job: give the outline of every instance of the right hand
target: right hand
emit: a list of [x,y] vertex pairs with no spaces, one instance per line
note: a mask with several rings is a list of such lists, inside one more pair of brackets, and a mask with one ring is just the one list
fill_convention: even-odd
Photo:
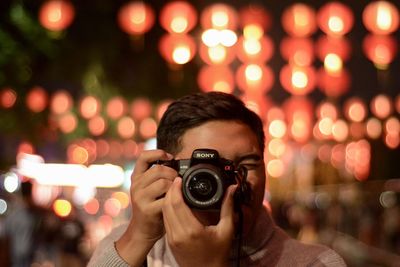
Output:
[[131,187],[130,191],[131,195],[132,217],[128,227],[126,231],[123,235],[116,243],[116,247],[118,252],[123,259],[133,266],[140,266],[144,260],[149,250],[153,247],[154,243],[164,235],[164,227],[162,217],[162,209],[164,200],[164,196],[171,186],[173,181],[178,175],[176,171],[169,167],[161,165],[150,166],[153,161],[160,160],[170,160],[174,157],[162,150],[152,150],[150,151],[144,151],[137,160],[131,179]]

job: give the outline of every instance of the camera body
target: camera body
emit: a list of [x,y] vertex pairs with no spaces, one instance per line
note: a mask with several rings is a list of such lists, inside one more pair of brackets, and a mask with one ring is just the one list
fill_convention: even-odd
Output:
[[247,171],[242,169],[236,170],[232,161],[219,157],[218,151],[211,149],[195,149],[190,159],[163,161],[157,163],[174,168],[182,179],[182,191],[184,199],[188,206],[195,209],[208,210],[219,210],[226,191],[229,186],[233,184],[239,184],[239,187],[234,196],[236,205],[243,199],[242,194],[245,190],[246,184],[241,182],[246,178]]

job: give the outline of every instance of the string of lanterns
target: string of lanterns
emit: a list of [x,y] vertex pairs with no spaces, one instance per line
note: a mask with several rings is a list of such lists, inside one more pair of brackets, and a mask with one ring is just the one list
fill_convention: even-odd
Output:
[[[207,6],[199,13],[189,1],[172,1],[162,7],[158,15],[147,2],[130,1],[120,7],[116,22],[125,33],[135,38],[140,38],[154,27],[157,18],[165,33],[159,40],[159,53],[173,67],[181,66],[197,58],[201,65],[197,78],[199,88],[204,91],[222,91],[232,93],[236,88],[241,91],[243,100],[263,118],[269,137],[269,169],[271,173],[282,165],[287,150],[281,145],[290,142],[304,144],[312,140],[342,144],[357,149],[366,150],[365,138],[375,139],[382,137],[386,145],[392,149],[399,147],[399,120],[397,115],[400,111],[399,96],[395,99],[383,94],[378,95],[368,104],[360,98],[354,97],[346,100],[342,108],[335,102],[348,91],[351,84],[351,77],[345,66],[351,55],[351,46],[346,37],[354,25],[354,16],[350,8],[343,3],[332,1],[324,4],[317,10],[307,4],[295,3],[285,8],[280,20],[286,34],[279,46],[279,53],[286,62],[279,72],[279,81],[283,89],[292,95],[279,107],[266,95],[276,82],[273,71],[268,64],[273,55],[278,52],[268,32],[271,28],[271,15],[265,7],[253,4],[237,10],[228,4],[217,3]],[[49,98],[44,89],[37,87],[31,89],[26,98],[26,105],[33,112],[41,112],[47,108],[51,109],[49,120],[57,130],[65,134],[73,134],[80,120],[86,122],[87,131],[94,139],[107,135],[107,129],[115,130],[123,143],[132,138],[147,139],[154,136],[158,118],[169,101],[154,108],[148,99],[136,99],[130,103],[121,96],[116,96],[104,103],[94,96],[88,95],[75,102],[67,91],[59,91]],[[396,6],[386,1],[373,1],[363,9],[363,24],[370,33],[363,40],[363,51],[368,59],[380,70],[386,70],[397,54],[397,41],[392,35],[399,27],[399,13]],[[40,7],[39,18],[41,25],[50,31],[64,31],[74,22],[75,12],[73,4],[67,0],[49,0]],[[10,88],[4,88],[0,93],[1,108],[12,109],[17,97],[16,92]],[[306,96],[316,88],[320,89],[328,98],[316,107]],[[319,28],[323,34],[315,41],[311,38]],[[313,65],[316,59],[323,63],[318,71]],[[95,160],[98,156],[88,156],[83,163]],[[116,141],[110,147],[124,147]],[[138,143],[123,144],[131,148]],[[86,145],[80,144],[74,148]]]

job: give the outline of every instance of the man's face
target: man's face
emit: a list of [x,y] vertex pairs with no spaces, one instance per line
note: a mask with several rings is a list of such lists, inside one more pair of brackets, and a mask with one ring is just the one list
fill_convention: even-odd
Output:
[[[248,233],[256,219],[262,206],[265,188],[265,168],[263,160],[263,151],[260,151],[258,141],[256,136],[249,127],[241,123],[233,121],[211,121],[194,128],[190,129],[184,133],[181,140],[182,150],[174,156],[177,159],[187,159],[191,157],[192,153],[195,149],[205,148],[218,150],[219,156],[233,161],[236,166],[245,166],[248,170],[247,180],[250,186],[252,194],[250,203],[243,208],[244,216],[244,234]],[[211,220],[201,213],[194,213],[204,224]]]

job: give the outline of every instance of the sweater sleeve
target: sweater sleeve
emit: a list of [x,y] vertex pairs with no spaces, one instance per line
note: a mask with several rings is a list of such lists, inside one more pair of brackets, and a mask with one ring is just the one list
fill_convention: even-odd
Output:
[[122,225],[112,230],[112,232],[101,241],[96,248],[87,266],[90,267],[129,267],[129,264],[124,261],[119,255],[115,247],[115,241],[118,240],[125,230],[128,225]]

